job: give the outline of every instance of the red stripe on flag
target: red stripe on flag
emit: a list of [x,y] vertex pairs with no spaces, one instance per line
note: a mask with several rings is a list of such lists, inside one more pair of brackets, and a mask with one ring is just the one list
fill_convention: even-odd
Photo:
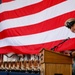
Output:
[[[70,18],[75,17],[75,11],[71,12],[70,12],[57,17],[52,19],[50,19],[46,21],[42,22],[38,24],[27,26],[20,27],[7,29],[1,32],[0,33],[0,39],[2,39],[8,37],[20,36],[34,34],[39,33],[50,30],[55,29],[59,27],[64,26],[64,23],[66,19]],[[59,22],[59,20],[60,20],[60,21]],[[12,32],[13,32],[13,33],[12,34]]]
[[[9,46],[1,48],[0,49],[0,53],[4,54],[5,53],[9,53],[13,51],[14,52],[20,54],[18,53],[22,54],[20,53],[25,54],[27,54],[25,53],[30,54],[36,54],[40,52],[40,49],[41,51],[43,47],[44,48],[48,50],[49,50],[61,42],[63,41],[61,40],[59,41],[52,42],[41,44],[35,45],[21,46]],[[59,47],[55,49],[55,51],[59,51],[70,50],[75,49],[75,41],[74,43],[75,39],[75,38],[68,40],[64,43],[59,46]]]
[[8,11],[1,13],[0,12],[0,16],[2,16],[2,18],[0,18],[0,22],[7,19],[11,19],[19,17],[26,16],[32,14],[37,13],[47,8],[60,3],[66,0],[53,0],[55,1],[51,0],[45,0],[39,3],[34,4],[26,7],[23,7],[19,9]]
[[2,0],[2,3],[13,1],[15,0]]

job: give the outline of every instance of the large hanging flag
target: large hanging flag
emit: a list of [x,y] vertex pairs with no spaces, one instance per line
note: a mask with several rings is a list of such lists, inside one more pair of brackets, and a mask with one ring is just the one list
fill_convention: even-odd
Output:
[[55,51],[59,51],[75,49],[75,34],[73,33],[68,29],[64,26],[64,22],[69,18],[75,18],[75,0],[2,0],[2,3],[0,5],[0,53],[8,53],[12,52],[19,53],[23,53],[34,54],[39,53],[39,51],[43,48],[45,48],[49,50],[61,42],[65,39],[69,37],[71,38],[64,43],[56,48]]

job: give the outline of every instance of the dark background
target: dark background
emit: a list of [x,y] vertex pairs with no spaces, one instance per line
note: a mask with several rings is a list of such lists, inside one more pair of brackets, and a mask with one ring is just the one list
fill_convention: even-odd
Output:
[[2,0],[0,0],[0,5],[2,2]]

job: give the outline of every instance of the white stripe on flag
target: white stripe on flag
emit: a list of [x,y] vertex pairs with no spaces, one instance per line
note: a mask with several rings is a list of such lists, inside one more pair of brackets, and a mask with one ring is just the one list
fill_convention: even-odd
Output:
[[0,13],[5,12],[3,11],[8,11],[13,10],[27,6],[37,3],[43,1],[41,0],[13,0],[15,1],[4,3],[3,2],[0,6]]
[[[68,37],[73,38],[75,38],[75,34],[73,33],[65,27],[62,27],[52,30],[41,33],[30,35],[25,36],[11,37],[0,40],[0,47],[11,46],[18,46],[29,45],[40,44],[54,41],[64,39]],[[59,36],[57,35],[60,34]],[[66,29],[65,30],[65,28],[66,28]],[[35,40],[32,40],[33,39]]]
[[[15,19],[8,19],[8,20],[3,21],[0,23],[0,32],[6,29],[8,29],[8,28],[21,27],[21,26],[28,26],[28,25],[32,25],[33,24],[39,23],[46,20],[51,19],[57,16],[67,13],[75,10],[75,0],[74,1],[73,3],[71,2],[72,5],[70,6],[70,1],[67,1],[57,5],[58,5],[51,7],[41,12],[38,13],[37,14],[29,15],[29,16],[24,16],[25,17],[15,18]],[[57,11],[56,11],[57,8]],[[70,8],[68,9],[68,8]],[[69,7],[70,6],[70,7]]]

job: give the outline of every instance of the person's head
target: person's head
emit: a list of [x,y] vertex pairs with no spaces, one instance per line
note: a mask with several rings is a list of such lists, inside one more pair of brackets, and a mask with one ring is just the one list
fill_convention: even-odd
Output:
[[67,20],[66,19],[65,26],[71,30],[71,31],[75,33],[75,18],[71,18]]

